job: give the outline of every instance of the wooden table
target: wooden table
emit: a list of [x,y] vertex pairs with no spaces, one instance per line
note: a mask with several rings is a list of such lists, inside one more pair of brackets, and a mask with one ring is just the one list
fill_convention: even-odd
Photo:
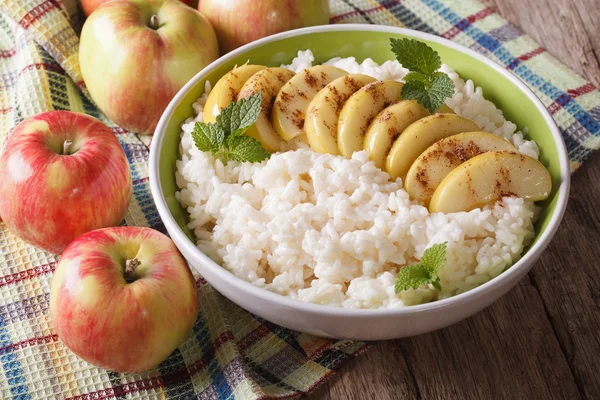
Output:
[[[570,201],[562,224],[552,243],[529,275],[515,288],[493,305],[477,315],[443,330],[403,340],[382,342],[346,366],[328,383],[314,393],[310,399],[366,399],[373,400],[396,399],[600,399],[600,155],[595,154],[573,177]],[[503,15],[537,40],[548,50],[599,87],[600,81],[600,0],[485,0]]]

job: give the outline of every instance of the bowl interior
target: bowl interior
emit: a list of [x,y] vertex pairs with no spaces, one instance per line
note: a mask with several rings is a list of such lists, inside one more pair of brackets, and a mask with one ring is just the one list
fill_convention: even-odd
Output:
[[[186,226],[189,221],[189,216],[176,199],[174,194],[178,189],[175,181],[176,161],[179,157],[180,125],[193,114],[191,105],[203,92],[206,79],[214,86],[218,79],[235,66],[247,63],[275,66],[291,62],[299,50],[311,49],[315,57],[315,63],[321,63],[333,57],[355,57],[359,62],[367,58],[371,58],[379,63],[395,58],[390,50],[389,39],[407,37],[403,34],[369,31],[329,31],[327,32],[313,32],[272,41],[240,53],[223,64],[211,70],[180,99],[167,123],[159,153],[159,184],[162,188],[167,205],[175,220],[188,237],[194,242],[194,234]],[[486,99],[490,100],[503,110],[506,118],[517,125],[520,130],[527,128],[529,137],[537,142],[541,150],[541,162],[549,169],[553,183],[553,190],[548,199],[541,203],[542,211],[536,226],[536,241],[546,229],[556,208],[561,180],[559,149],[553,138],[552,132],[534,103],[515,85],[498,71],[475,58],[442,44],[424,40],[441,55],[442,61],[452,67],[465,79],[472,79],[476,85],[483,88]]]

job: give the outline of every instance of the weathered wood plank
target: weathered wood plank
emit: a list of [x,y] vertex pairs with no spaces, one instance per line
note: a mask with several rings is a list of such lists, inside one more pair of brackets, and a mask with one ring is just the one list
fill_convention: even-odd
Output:
[[598,87],[600,87],[600,35],[598,35],[598,21],[600,21],[600,3],[596,0],[482,0],[487,4],[498,10],[500,14],[519,27],[537,41],[546,49],[564,63],[587,78]]
[[414,398],[431,399],[512,399],[516,398],[539,399],[579,399],[580,395],[573,376],[548,319],[537,290],[532,286],[529,278],[525,278],[518,286],[496,303],[476,316],[440,331],[403,340],[383,342],[346,368],[327,386],[314,393],[312,399],[410,399]]
[[515,288],[495,304],[472,318],[445,329],[421,336],[399,341],[409,366],[414,374],[422,399],[446,399],[450,398],[471,399],[579,399],[580,395],[569,366],[562,352],[537,291],[526,278]]
[[589,399],[600,398],[600,319],[600,157],[596,156],[587,162],[574,176],[569,205],[560,230],[537,266],[531,273],[532,279],[542,298],[554,329],[574,373],[576,381],[581,391]]
[[360,399],[383,400],[412,399],[417,397],[417,390],[404,359],[401,349],[395,341],[379,342],[379,344],[362,355],[349,366],[344,368],[334,377],[330,383],[320,388],[309,398],[314,399],[334,400],[347,399]]
[[[595,59],[598,64],[600,64],[600,36],[598,33],[598,22],[600,19],[600,5],[597,0],[571,0],[575,7],[583,23],[583,26],[586,31],[592,45]],[[596,83],[598,88],[598,81],[600,81],[600,76]]]
[[[600,377],[597,372],[600,368],[600,281],[600,203],[600,160],[597,155],[574,176],[569,205],[562,226],[554,240],[531,275],[534,284],[538,290],[562,348],[572,369],[579,388],[584,396],[591,399],[600,397]],[[539,41],[562,61],[591,80],[596,86],[600,86],[600,35],[597,27],[600,20],[600,3],[596,0],[569,0],[558,2],[550,0],[493,0],[500,12]]]

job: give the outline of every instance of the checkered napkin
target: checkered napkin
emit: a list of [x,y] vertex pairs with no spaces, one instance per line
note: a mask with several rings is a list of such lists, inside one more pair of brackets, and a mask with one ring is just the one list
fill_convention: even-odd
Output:
[[[251,315],[219,295],[199,276],[197,282],[200,304],[200,312],[190,338],[155,370],[143,374],[127,375],[98,369],[79,359],[64,347],[52,329],[48,313],[50,283],[58,257],[25,244],[0,224],[0,399],[74,399],[153,398],[248,399],[293,398],[312,391],[328,379],[342,364],[369,347],[367,343],[324,339],[287,330]],[[125,221],[129,225],[149,226],[164,231],[150,194],[147,166],[149,139],[121,129],[108,121],[91,102],[82,79],[78,63],[78,32],[83,21],[76,0],[0,0],[0,145],[4,143],[12,128],[26,117],[52,109],[81,111],[99,118],[111,127],[127,154],[133,179],[133,200]],[[593,86],[561,64],[524,33],[476,0],[331,0],[331,23],[359,22],[403,26],[440,35],[478,51],[504,66],[525,81],[543,101],[561,128],[574,171],[600,144],[600,94]]]

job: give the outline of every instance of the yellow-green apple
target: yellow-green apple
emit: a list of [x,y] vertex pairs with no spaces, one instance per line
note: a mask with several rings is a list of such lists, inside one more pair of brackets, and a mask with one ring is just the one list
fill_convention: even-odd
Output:
[[216,31],[220,46],[221,54],[226,53],[240,46],[275,33],[302,27],[327,24],[329,20],[329,11],[328,0],[200,0],[198,6],[199,11],[209,19]]
[[132,194],[130,169],[124,152],[112,131],[100,121],[88,115],[64,111],[52,111],[39,114],[23,121],[15,128],[6,141],[3,153],[0,157],[0,214],[8,228],[15,234],[27,242],[54,253],[60,253],[74,239],[84,233],[95,229],[119,225],[125,216]]
[[[93,11],[101,5],[112,0],[81,0],[81,3],[83,11],[85,15],[85,16],[89,16]],[[179,0],[186,4],[192,7],[196,7],[197,3],[197,0]]]
[[136,227],[117,227],[97,230],[87,233],[73,241],[64,251],[53,276],[50,298],[50,313],[54,329],[64,344],[73,352],[91,364],[118,372],[141,372],[155,367],[169,356],[190,334],[198,313],[198,300],[194,279],[184,259],[174,244],[167,236],[153,229]]
[[180,88],[199,71],[218,57],[218,43],[212,26],[198,11],[176,0],[113,0],[97,8],[85,22],[81,33],[79,57],[82,75],[92,97],[101,110],[111,119],[123,128],[145,134],[152,134],[165,108]]

